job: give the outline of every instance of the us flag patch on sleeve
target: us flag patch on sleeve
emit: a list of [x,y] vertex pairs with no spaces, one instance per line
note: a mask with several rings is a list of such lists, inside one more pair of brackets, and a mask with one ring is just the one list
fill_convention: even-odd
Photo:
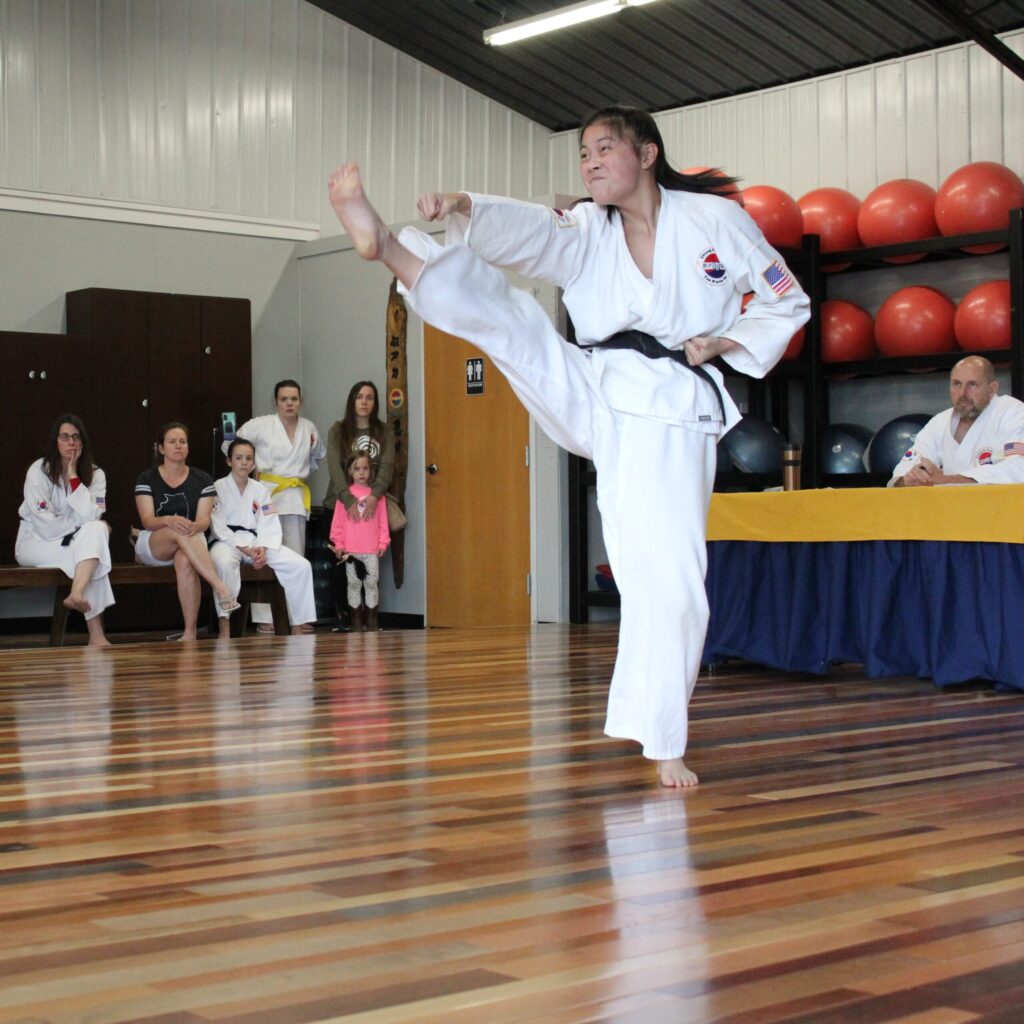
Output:
[[794,280],[786,269],[777,261],[773,261],[762,273],[763,278],[775,294],[782,296],[794,286]]
[[1003,457],[1014,456],[1012,455],[1024,456],[1024,442],[1018,441],[1004,443]]

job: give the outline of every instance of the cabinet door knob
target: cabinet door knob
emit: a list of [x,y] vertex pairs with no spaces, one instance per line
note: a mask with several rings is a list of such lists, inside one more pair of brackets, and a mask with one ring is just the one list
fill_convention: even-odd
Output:
[[46,380],[47,378],[47,371],[43,370],[41,371],[40,372],[40,379],[42,380]]
[[205,354],[210,355],[212,352],[212,346],[206,346],[204,349]]
[[436,474],[438,471],[438,467],[435,463],[431,463],[426,466],[427,473],[432,474]]
[[141,404],[143,408],[148,408],[148,398],[143,400],[142,399]]
[[36,375],[36,373],[33,369],[28,372],[28,377],[30,380],[34,380]]

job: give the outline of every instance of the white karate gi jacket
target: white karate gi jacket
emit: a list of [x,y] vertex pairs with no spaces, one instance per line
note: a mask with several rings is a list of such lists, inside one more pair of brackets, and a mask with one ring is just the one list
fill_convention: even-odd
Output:
[[[307,419],[300,417],[295,431],[294,440],[290,439],[280,417],[275,413],[253,418],[242,425],[235,435],[250,441],[255,447],[257,471],[262,474],[267,473],[286,478],[295,477],[305,481],[315,472],[326,453],[326,447],[315,425]],[[291,486],[273,494],[274,507],[279,515],[300,515],[308,519],[301,488]]]
[[997,394],[988,404],[960,442],[955,442],[954,435],[961,419],[951,407],[935,416],[919,431],[914,444],[896,465],[888,487],[904,476],[924,457],[933,462],[948,476],[962,475],[984,484],[1024,484],[1024,403],[1013,397]]
[[[472,217],[449,216],[446,245],[463,241],[486,262],[561,286],[579,345],[587,347],[627,329],[646,332],[670,349],[679,349],[691,337],[716,335],[736,340],[742,347],[722,356],[735,369],[760,379],[779,361],[796,329],[809,318],[809,299],[738,202],[715,196],[662,189],[652,280],[643,276],[630,256],[620,216],[595,203],[581,203],[570,211],[556,211],[539,205],[471,193]],[[613,409],[710,433],[723,430],[717,396],[695,374],[683,373],[667,359],[649,360],[629,351],[608,350],[593,353],[601,389]],[[707,366],[727,405],[725,430],[736,424],[741,416],[726,392],[718,369]],[[740,313],[742,295],[755,293],[745,312]]]

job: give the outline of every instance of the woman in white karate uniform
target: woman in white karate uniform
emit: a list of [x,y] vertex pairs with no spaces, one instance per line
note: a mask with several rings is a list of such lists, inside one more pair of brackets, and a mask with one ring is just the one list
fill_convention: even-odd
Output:
[[[449,218],[445,247],[408,228],[396,240],[366,198],[356,164],[342,165],[330,178],[330,199],[362,258],[381,260],[396,275],[417,314],[442,330],[468,339],[491,357],[543,429],[560,445],[595,462],[605,544],[622,599],[619,644],[605,728],[607,735],[639,741],[665,787],[692,786],[699,780],[683,761],[688,731],[687,706],[699,669],[707,622],[705,524],[715,470],[717,437],[740,419],[717,369],[702,365],[720,355],[735,368],[759,378],[771,369],[809,313],[809,302],[781,259],[739,205],[714,193],[732,180],[672,171],[653,117],[635,108],[611,107],[590,116],[580,132],[581,175],[592,200],[565,211],[472,193],[426,193],[417,204],[424,220]],[[580,347],[559,337],[545,311],[529,294],[512,288],[499,267],[559,285]],[[741,314],[741,298],[749,290],[755,297]]]
[[108,577],[110,570],[109,527],[102,519],[106,509],[106,482],[103,470],[94,465],[87,431],[81,419],[73,414],[63,414],[56,419],[51,429],[46,455],[32,464],[26,476],[23,502],[19,510],[21,521],[15,547],[15,557],[18,565],[61,569],[72,581],[69,595],[64,601],[65,607],[85,615],[90,646],[108,646],[100,613],[115,602]]
[[[282,545],[282,530],[268,488],[250,476],[255,466],[255,448],[245,437],[238,436],[228,445],[228,462],[231,473],[215,481],[216,499],[211,518],[212,543],[210,554],[219,576],[226,583],[233,598],[237,598],[241,585],[240,566],[243,562],[259,568],[269,566],[276,574],[285,592],[292,634],[304,632],[302,626],[316,621],[312,569],[308,560]],[[229,636],[229,613],[218,608],[220,637]]]
[[[311,496],[307,480],[318,468],[326,453],[324,442],[314,423],[300,415],[303,402],[298,381],[288,379],[277,382],[274,389],[275,413],[252,418],[243,424],[235,436],[243,436],[255,446],[257,478],[268,485],[281,526],[283,545],[301,556],[305,555],[307,521],[311,511]],[[260,632],[273,633],[272,619],[268,604],[252,605],[252,617]],[[226,454],[227,443],[222,447]]]

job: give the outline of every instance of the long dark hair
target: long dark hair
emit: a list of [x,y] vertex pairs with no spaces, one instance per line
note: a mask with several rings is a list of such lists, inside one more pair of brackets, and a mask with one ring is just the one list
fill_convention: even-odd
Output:
[[385,424],[380,418],[380,405],[378,389],[372,381],[364,380],[355,383],[350,390],[341,427],[341,439],[345,447],[350,446],[362,428],[358,427],[356,418],[355,401],[360,390],[364,387],[371,387],[374,398],[374,408],[366,430],[383,448],[386,432]]
[[653,117],[643,109],[622,105],[613,105],[596,111],[588,116],[579,128],[579,140],[581,144],[584,132],[594,124],[606,124],[618,135],[629,140],[638,154],[644,144],[654,143],[658,151],[654,166],[655,181],[668,190],[724,195],[740,180],[726,175],[714,168],[692,174],[685,174],[672,168],[666,157],[664,141]]
[[81,451],[78,461],[77,469],[78,477],[86,487],[91,485],[95,468],[90,440],[83,421],[76,414],[64,413],[57,417],[51,428],[46,451],[42,461],[42,469],[52,484],[56,484],[62,477],[62,460],[58,446],[58,436],[61,426],[70,423],[81,436]]

